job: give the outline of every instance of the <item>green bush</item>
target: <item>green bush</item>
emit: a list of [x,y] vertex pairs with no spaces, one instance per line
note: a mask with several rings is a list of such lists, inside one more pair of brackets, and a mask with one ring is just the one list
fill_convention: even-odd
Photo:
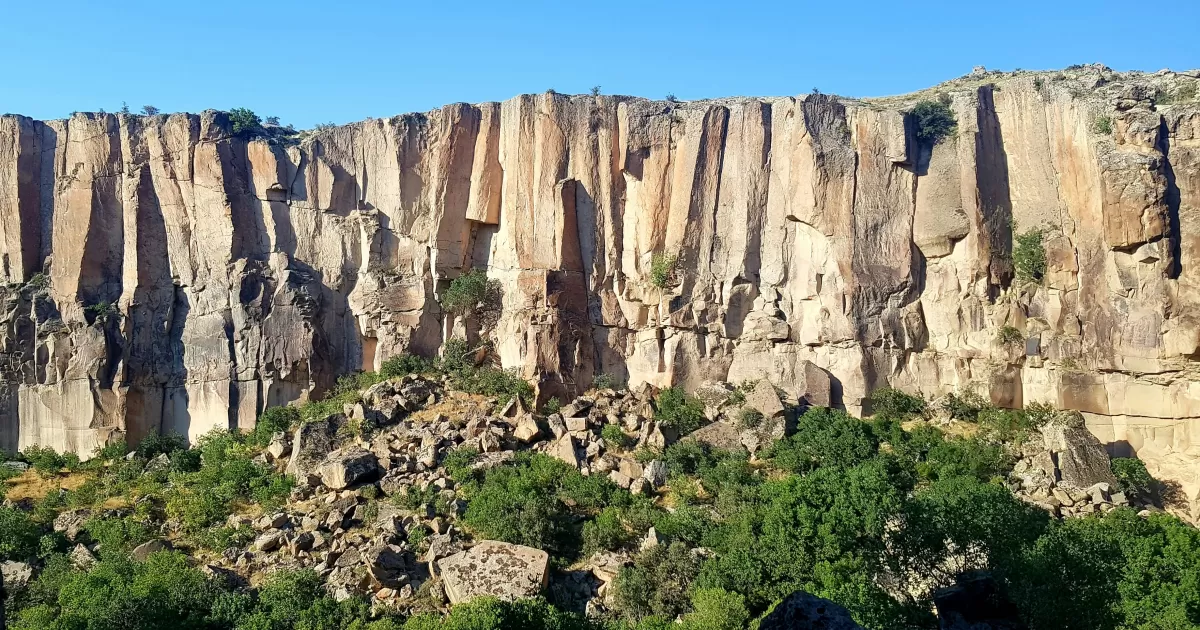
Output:
[[958,124],[947,100],[924,100],[916,104],[910,112],[915,124],[917,139],[929,146],[933,146],[955,133]]
[[637,621],[650,616],[672,619],[690,609],[690,587],[700,569],[700,558],[684,544],[676,542],[669,545],[659,545],[649,548],[638,555],[632,565],[622,569],[615,580],[615,595],[618,613],[632,621]]
[[379,373],[383,378],[388,379],[403,376],[409,374],[419,374],[433,371],[433,364],[426,358],[411,354],[403,354],[386,360],[381,365]]
[[511,602],[488,597],[484,597],[453,607],[446,617],[433,613],[419,614],[409,619],[403,626],[405,630],[601,630],[601,625],[575,613],[561,611],[540,598],[517,600]]
[[1145,498],[1150,498],[1156,486],[1156,481],[1148,471],[1143,461],[1136,458],[1112,458],[1111,463],[1111,469],[1118,482],[1121,491],[1133,496]]
[[603,510],[593,519],[585,523],[582,531],[583,555],[588,556],[598,551],[619,549],[632,541],[635,537],[632,531],[627,530],[621,519],[621,511],[614,507],[608,507]]
[[629,445],[631,440],[620,426],[616,424],[605,424],[601,430],[601,437],[609,448],[623,448]]
[[121,314],[117,305],[106,301],[101,301],[83,308],[85,315],[91,318],[93,322],[104,324],[111,320],[116,320],[120,318]]
[[689,395],[680,388],[668,388],[661,391],[656,400],[655,420],[665,426],[673,429],[684,435],[704,426],[707,422],[704,412],[704,404],[699,400]]
[[1043,243],[1046,232],[1043,228],[1034,228],[1018,234],[1014,228],[1013,239],[1013,262],[1015,275],[1020,282],[1035,283],[1041,282],[1045,275],[1047,268],[1047,258]]
[[25,561],[35,557],[39,547],[39,540],[42,535],[42,530],[37,524],[33,522],[27,513],[12,507],[0,506],[0,560]]
[[444,457],[442,463],[443,468],[456,483],[464,483],[473,476],[472,466],[479,455],[478,450],[472,447],[460,446],[448,452]]
[[605,373],[600,373],[593,378],[592,388],[596,390],[613,389],[619,388],[621,384],[616,377]]
[[1103,115],[1094,119],[1092,127],[1093,134],[1109,136],[1113,133],[1113,122],[1111,116]]
[[932,480],[942,480],[960,476],[970,476],[982,481],[1005,475],[1012,469],[1013,460],[1001,446],[976,437],[968,438],[956,437],[945,440],[938,440],[928,447],[917,466],[918,475],[921,479]]
[[764,414],[756,409],[746,407],[741,410],[738,415],[738,426],[742,429],[750,429],[759,427],[765,419]]
[[659,289],[663,289],[667,287],[675,281],[678,258],[675,254],[655,253],[652,257],[651,263],[650,278],[651,284]]
[[254,429],[249,438],[250,442],[257,446],[267,446],[276,433],[289,431],[300,424],[302,420],[300,409],[293,406],[278,406],[265,409],[259,416]]
[[240,435],[220,430],[215,430],[200,437],[197,448],[201,455],[201,466],[194,472],[175,473],[171,475],[172,487],[166,498],[166,511],[168,515],[181,521],[189,532],[196,532],[224,520],[238,501],[252,501],[262,504],[267,508],[278,504],[287,497],[294,483],[291,478],[277,474],[269,467],[253,461],[254,451]]
[[974,423],[979,421],[980,414],[986,410],[991,408],[991,404],[976,391],[968,388],[959,392],[947,394],[941,405],[942,409],[952,418],[957,420]]
[[775,465],[785,470],[801,473],[825,466],[846,468],[857,465],[874,457],[879,447],[879,441],[869,425],[839,410],[817,407],[809,410],[798,420],[795,433],[775,443],[770,452],[770,457]]
[[717,588],[701,588],[694,591],[691,597],[692,612],[683,616],[680,630],[743,630],[748,623],[750,616],[742,595]]
[[153,458],[161,454],[170,454],[179,450],[183,450],[188,449],[187,438],[179,435],[164,435],[157,433],[153,433],[143,438],[136,450],[138,456],[148,460]]
[[915,396],[890,387],[883,387],[873,391],[870,396],[872,414],[900,420],[922,415],[926,412],[927,404],[925,400],[919,396]]
[[486,271],[478,269],[473,269],[451,281],[449,286],[442,296],[441,302],[444,309],[449,312],[456,314],[463,314],[472,313],[478,310],[493,310],[499,307],[499,283],[488,279]]
[[482,482],[468,485],[465,489],[468,506],[462,522],[482,538],[499,540],[544,549],[557,556],[572,557],[578,552],[578,538],[574,528],[577,518],[596,512],[627,494],[602,475],[584,477],[578,471],[558,460],[542,454],[519,454],[512,462],[485,471]]
[[23,458],[39,475],[46,476],[59,474],[68,463],[67,457],[58,453],[53,448],[34,445],[25,449],[22,453]]
[[233,108],[228,113],[231,124],[232,132],[235,136],[246,138],[252,138],[262,133],[261,121],[260,117],[251,110],[246,108]]
[[996,342],[1000,345],[1004,346],[1019,345],[1023,344],[1025,340],[1024,334],[1019,328],[1007,325],[1000,328],[996,337]]

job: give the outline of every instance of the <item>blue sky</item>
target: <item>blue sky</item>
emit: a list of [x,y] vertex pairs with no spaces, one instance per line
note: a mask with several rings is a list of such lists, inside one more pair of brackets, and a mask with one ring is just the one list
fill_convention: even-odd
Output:
[[134,110],[151,103],[165,112],[246,107],[300,127],[432,109],[448,102],[502,100],[522,92],[585,92],[597,84],[606,93],[689,99],[737,95],[784,95],[820,90],[854,97],[904,93],[964,74],[977,64],[997,69],[1062,67],[1074,63],[1102,62],[1121,71],[1200,68],[1200,0],[1166,0],[1138,7],[1125,1],[938,2],[803,2],[653,2],[477,2],[473,0],[408,2],[337,2],[253,0],[79,2],[10,0],[0,13],[0,110],[43,118],[61,118],[73,111],[117,110],[125,100]]

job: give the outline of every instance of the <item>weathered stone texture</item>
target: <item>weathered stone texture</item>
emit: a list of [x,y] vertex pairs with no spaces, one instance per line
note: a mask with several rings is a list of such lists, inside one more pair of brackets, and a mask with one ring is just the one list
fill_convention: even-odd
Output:
[[[502,362],[537,382],[539,396],[570,399],[602,372],[636,384],[697,386],[708,381],[767,380],[794,398],[860,411],[870,391],[885,384],[934,396],[974,383],[1006,405],[1040,401],[1083,412],[1088,428],[1104,442],[1135,451],[1157,472],[1180,480],[1190,497],[1200,492],[1200,478],[1189,472],[1200,405],[1195,359],[1200,355],[1200,104],[1123,96],[1133,84],[1146,96],[1196,78],[1173,73],[1146,75],[1086,66],[1057,75],[1025,73],[962,78],[919,95],[856,102],[825,95],[674,103],[613,96],[523,95],[501,103],[466,104],[317,131],[290,145],[234,137],[225,113],[137,116],[81,113],[59,122],[0,116],[0,433],[0,449],[40,444],[87,454],[119,436],[133,442],[156,430],[198,436],[213,428],[250,427],[262,408],[321,395],[345,371],[371,369],[400,352],[434,353],[461,322],[447,321],[436,299],[452,278],[479,267],[502,284],[503,306],[490,335]],[[1020,229],[1045,228],[1048,270],[1042,286],[1014,286],[1010,224]],[[918,142],[907,108],[945,93],[958,122],[957,133],[933,147]],[[1038,341],[1015,355],[994,342],[1001,326],[1014,326]],[[664,288],[649,282],[652,260],[662,253],[678,256],[677,273]],[[1112,133],[1097,131],[1100,118],[1111,119]]]

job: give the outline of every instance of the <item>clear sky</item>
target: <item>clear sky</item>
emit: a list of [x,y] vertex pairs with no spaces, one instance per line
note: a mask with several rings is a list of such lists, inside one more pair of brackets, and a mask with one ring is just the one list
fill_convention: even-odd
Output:
[[1200,68],[1200,0],[1123,1],[863,1],[691,2],[440,0],[418,2],[277,0],[119,1],[5,0],[0,8],[0,111],[46,118],[65,117],[73,111],[118,110],[124,100],[135,110],[150,103],[165,112],[246,107],[302,128],[431,109],[450,102],[502,100],[523,92],[583,93],[598,84],[604,93],[687,99],[724,96],[801,94],[814,89],[856,97],[907,92],[967,73],[975,64],[1003,70],[1057,68],[1076,63],[1101,62],[1121,71]]

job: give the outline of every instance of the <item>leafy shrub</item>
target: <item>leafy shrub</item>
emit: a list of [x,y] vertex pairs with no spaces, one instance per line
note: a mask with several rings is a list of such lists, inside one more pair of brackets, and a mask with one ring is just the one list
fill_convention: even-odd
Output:
[[910,112],[915,124],[917,139],[929,146],[934,146],[953,134],[957,128],[957,123],[949,103],[945,100],[924,100],[916,104]]
[[236,501],[252,501],[263,504],[268,508],[277,504],[289,494],[294,482],[291,478],[277,474],[269,467],[252,461],[254,452],[240,435],[219,430],[215,430],[199,438],[197,448],[201,454],[201,467],[194,472],[172,474],[172,488],[166,498],[166,511],[169,516],[180,519],[188,531],[196,532],[223,520],[231,511]]
[[1112,118],[1106,115],[1102,115],[1097,117],[1093,122],[1092,129],[1093,133],[1100,135],[1110,135],[1113,133]]
[[583,554],[587,556],[601,550],[615,550],[625,545],[635,539],[633,533],[625,528],[620,516],[620,511],[612,506],[603,510],[593,519],[585,523],[582,530]]
[[433,371],[432,363],[426,358],[410,354],[404,354],[385,360],[381,365],[379,373],[384,379],[388,379],[403,376],[409,374],[418,374]]
[[1142,460],[1135,458],[1112,458],[1111,463],[1111,469],[1118,482],[1121,491],[1134,496],[1149,498],[1152,494],[1156,486],[1156,481],[1150,474]]
[[601,630],[601,625],[575,613],[561,611],[540,598],[516,600],[511,602],[485,596],[453,607],[448,615],[444,617],[435,613],[423,613],[410,618],[403,626],[403,630],[507,630],[512,629],[533,630]]
[[84,307],[84,313],[95,323],[105,324],[111,320],[118,320],[121,314],[117,305],[105,300]]
[[1019,328],[1007,325],[1000,328],[996,337],[996,341],[999,345],[1006,346],[1023,344],[1025,340],[1024,334]]
[[540,548],[561,556],[573,556],[577,549],[577,540],[572,529],[576,517],[602,509],[619,496],[618,488],[604,476],[583,477],[578,471],[558,460],[542,454],[526,455],[520,454],[510,463],[487,470],[478,486],[466,488],[468,506],[462,522],[484,538],[493,539]]
[[738,426],[743,429],[750,429],[759,427],[765,419],[764,414],[756,409],[747,407],[742,409],[738,416]]
[[452,375],[452,381],[456,389],[464,392],[496,398],[499,405],[503,405],[513,398],[520,398],[529,406],[533,401],[533,389],[531,385],[514,371],[510,371],[489,367],[462,369]]
[[885,387],[874,390],[870,396],[872,414],[897,419],[905,419],[924,414],[927,408],[927,402],[919,396],[911,395],[894,388]]
[[39,540],[42,534],[41,529],[32,521],[27,513],[12,507],[0,506],[0,560],[25,561],[35,556],[38,550]]
[[682,434],[687,434],[703,426],[707,421],[704,412],[704,406],[701,401],[689,395],[680,388],[668,388],[661,391],[656,400],[655,419],[662,424],[675,430]]
[[609,448],[622,448],[628,446],[630,442],[629,438],[621,427],[616,424],[606,424],[601,430],[601,437]]
[[616,377],[606,373],[600,373],[593,378],[592,388],[597,390],[614,389],[620,386],[620,384]]
[[248,440],[253,444],[259,446],[265,446],[269,444],[274,435],[279,432],[286,432],[301,423],[302,418],[300,410],[293,406],[277,406],[265,409],[259,416],[254,429]]
[[472,477],[472,466],[479,454],[478,450],[472,447],[461,446],[448,452],[443,458],[442,467],[456,483],[463,483]]
[[558,397],[552,397],[543,404],[542,412],[546,414],[552,414],[557,413],[561,410],[562,404]]
[[676,542],[669,545],[659,545],[649,548],[638,555],[632,565],[622,569],[615,580],[615,593],[618,611],[629,620],[636,621],[652,615],[665,619],[672,619],[690,609],[690,586],[701,568],[698,556],[684,544]]
[[143,105],[141,110],[143,115],[148,116],[154,116],[158,115],[160,111],[157,107],[150,105]]
[[975,389],[966,389],[959,392],[947,394],[941,405],[942,409],[951,417],[957,420],[969,422],[978,422],[980,413],[991,407],[990,403],[983,398]]
[[29,280],[25,284],[25,286],[34,290],[39,290],[47,288],[50,283],[50,279],[48,275],[41,272],[39,272],[32,275]]
[[487,310],[498,308],[499,283],[488,279],[486,271],[478,269],[473,269],[453,280],[442,296],[441,302],[444,309],[449,312],[456,314],[464,314],[482,309]]
[[1041,282],[1047,270],[1047,259],[1043,242],[1046,232],[1041,228],[1034,228],[1019,234],[1014,230],[1013,263],[1016,276],[1021,282]]
[[795,434],[778,441],[771,449],[770,456],[774,464],[783,469],[801,473],[823,466],[838,467],[850,467],[871,459],[878,452],[879,442],[869,425],[839,410],[817,407],[809,410],[798,420]]
[[978,413],[978,423],[987,436],[1005,442],[1016,441],[1021,442],[1025,440],[1031,432],[1040,428],[1039,422],[1045,422],[1045,416],[1040,413],[1032,415],[1024,410],[1016,409],[999,409],[989,406]]
[[187,441],[186,437],[177,435],[164,435],[157,433],[152,433],[141,440],[136,451],[138,456],[148,460],[153,458],[161,454],[170,454],[176,451],[187,449]]
[[246,138],[252,138],[262,133],[261,121],[260,117],[251,110],[246,108],[233,108],[228,113],[232,128],[232,133],[236,136]]
[[750,615],[742,595],[717,588],[701,588],[694,591],[691,597],[692,612],[683,616],[680,630],[742,630],[749,621]]
[[46,476],[55,475],[61,472],[63,468],[67,466],[68,460],[64,455],[57,453],[53,448],[34,445],[25,449],[22,453],[23,458],[28,462],[39,475]]
[[970,438],[956,437],[949,439],[936,441],[930,446],[917,466],[917,471],[920,478],[930,480],[939,480],[962,476],[971,476],[983,482],[1005,474],[1012,469],[1012,460],[1002,447],[976,437]]
[[660,289],[664,289],[674,282],[678,258],[675,254],[656,253],[652,256],[650,274],[650,280],[652,285]]

